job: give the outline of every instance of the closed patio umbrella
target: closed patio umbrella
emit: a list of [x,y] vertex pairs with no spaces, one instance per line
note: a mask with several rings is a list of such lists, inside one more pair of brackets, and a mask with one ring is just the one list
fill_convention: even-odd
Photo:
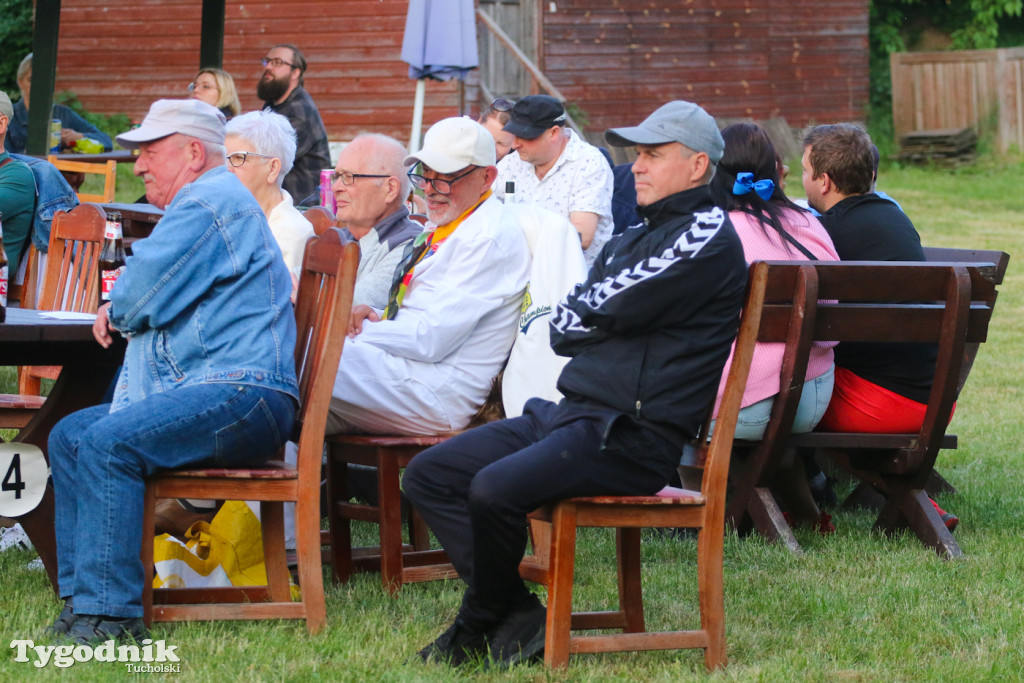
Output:
[[410,64],[410,77],[417,79],[412,129],[409,146],[410,153],[419,151],[425,92],[425,79],[430,78],[442,81],[454,78],[464,79],[469,70],[478,67],[475,12],[473,0],[410,0],[400,59]]

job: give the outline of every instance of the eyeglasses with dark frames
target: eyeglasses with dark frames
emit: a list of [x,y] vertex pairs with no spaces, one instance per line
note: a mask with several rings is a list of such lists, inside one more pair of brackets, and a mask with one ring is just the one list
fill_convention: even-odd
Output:
[[332,172],[330,176],[330,181],[332,185],[340,179],[343,185],[348,186],[353,185],[358,178],[390,178],[390,175],[370,174],[363,174],[347,172]]
[[270,67],[277,68],[282,65],[286,65],[292,68],[300,68],[299,66],[285,61],[279,58],[269,58],[265,57],[261,59],[261,63],[263,67],[272,66]]
[[270,156],[253,152],[238,151],[228,155],[226,157],[231,166],[236,167],[242,167],[250,156],[268,159],[274,158]]
[[414,187],[421,190],[426,190],[428,186],[433,187],[434,191],[442,195],[449,195],[455,182],[469,175],[481,166],[472,166],[469,170],[456,177],[449,179],[429,179],[419,174],[409,173],[408,176]]

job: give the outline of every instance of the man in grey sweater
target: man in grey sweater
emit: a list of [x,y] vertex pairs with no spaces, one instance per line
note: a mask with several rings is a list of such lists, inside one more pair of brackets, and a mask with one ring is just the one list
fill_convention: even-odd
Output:
[[343,149],[339,156],[332,188],[336,197],[338,223],[346,233],[359,242],[361,253],[353,304],[364,304],[378,310],[386,308],[395,269],[402,256],[405,244],[421,232],[423,226],[410,219],[405,203],[410,191],[410,182],[403,164],[406,151],[402,144],[390,137],[376,134],[365,134],[357,137]]

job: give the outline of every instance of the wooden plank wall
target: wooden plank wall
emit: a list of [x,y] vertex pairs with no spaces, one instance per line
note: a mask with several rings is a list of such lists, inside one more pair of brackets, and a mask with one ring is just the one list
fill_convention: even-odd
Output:
[[[399,59],[408,0],[362,0],[247,2],[227,0],[223,67],[234,76],[244,111],[262,107],[254,92],[262,70],[259,61],[274,43],[294,43],[302,50],[309,64],[305,86],[316,102],[332,140],[347,140],[366,129],[391,135],[405,142],[409,138],[415,83],[408,76],[408,65]],[[123,112],[140,121],[154,99],[188,96],[187,87],[198,68],[201,0],[103,0],[62,0],[57,89],[74,91],[89,110],[111,113]],[[426,124],[457,113],[459,100],[457,84],[428,81],[424,117]]]
[[[717,117],[785,118],[791,126],[863,119],[868,93],[867,38],[868,0],[570,0],[520,0],[520,16],[538,15],[540,43],[530,46],[523,28],[524,49],[535,55],[546,74],[588,116],[590,132],[637,121],[671,98],[696,100]],[[345,140],[366,129],[407,140],[414,92],[400,49],[408,0],[361,0],[250,2],[226,1],[225,68],[234,75],[245,110],[259,107],[254,88],[262,70],[258,62],[272,43],[293,42],[302,48],[310,64],[306,85],[319,106],[332,140]],[[155,98],[183,96],[198,64],[200,0],[63,0],[59,50],[57,88],[75,91],[88,109],[110,113],[123,111],[140,120]],[[457,85],[428,82],[425,125],[459,111]],[[467,87],[467,100],[478,110],[474,75]]]
[[1012,146],[1024,150],[1024,48],[1004,48],[1006,49],[892,54],[890,60],[892,82],[894,127],[897,138],[913,131],[956,128],[971,126],[980,134],[992,133],[997,149],[1006,153]]
[[538,0],[543,14],[543,69],[552,81],[589,116],[588,129],[598,130],[639,120],[665,102],[676,98],[696,101],[717,117],[785,118],[791,126],[864,119],[868,96],[868,0],[619,0]]

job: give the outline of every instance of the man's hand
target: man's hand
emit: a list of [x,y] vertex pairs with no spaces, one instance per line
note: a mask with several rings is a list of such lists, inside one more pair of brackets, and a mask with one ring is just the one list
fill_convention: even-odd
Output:
[[93,331],[94,337],[101,346],[108,349],[113,340],[111,332],[117,330],[110,325],[109,316],[109,312],[110,304],[108,303],[99,308],[96,319],[93,326]]
[[364,321],[368,319],[371,322],[376,322],[380,320],[379,316],[370,306],[364,305],[358,305],[352,308],[348,333],[348,338],[353,338],[361,333]]
[[294,306],[297,302],[297,298],[299,287],[299,280],[295,273],[290,273],[291,277],[292,285],[291,301]]
[[76,141],[84,137],[83,133],[67,128],[63,128],[61,132],[61,143],[63,148],[72,147]]

